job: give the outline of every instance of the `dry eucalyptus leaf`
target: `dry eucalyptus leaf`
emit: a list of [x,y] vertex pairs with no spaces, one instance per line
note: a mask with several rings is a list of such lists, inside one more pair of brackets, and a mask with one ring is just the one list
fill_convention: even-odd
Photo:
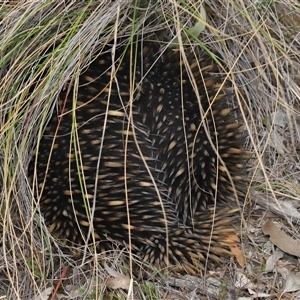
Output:
[[253,285],[251,281],[242,273],[238,272],[236,275],[236,280],[234,284],[235,287],[238,288],[253,288]]
[[121,288],[122,289],[129,290],[131,282],[131,279],[127,277],[119,277],[115,278],[111,278],[107,279],[106,283],[107,287],[109,287],[113,289],[117,289]]
[[277,249],[267,260],[266,263],[265,271],[266,273],[275,271],[274,270],[274,268],[279,259],[281,259],[283,257],[284,253],[280,250]]
[[300,272],[296,273],[292,272],[286,268],[277,268],[278,271],[286,281],[285,283],[285,287],[283,293],[293,292],[298,291],[300,290]]
[[285,287],[284,292],[288,292],[299,291],[300,289],[300,272],[296,273],[290,272],[286,280],[286,284]]
[[49,297],[53,291],[54,288],[52,287],[48,287],[50,288],[47,288],[40,293],[39,295],[34,298],[34,300],[48,300],[49,298]]
[[291,221],[296,224],[300,224],[300,214],[297,209],[299,202],[295,201],[291,199],[293,198],[283,197],[280,199],[276,199],[271,196],[258,192],[254,192],[253,195],[255,197],[257,204],[258,204],[268,210],[280,217],[286,219],[288,218]]
[[128,277],[118,272],[111,268],[105,263],[104,266],[105,269],[112,278],[107,279],[106,284],[109,287],[115,289],[121,288],[122,289],[129,290],[131,282],[131,279]]
[[232,240],[232,241],[236,241],[236,243],[233,242],[230,246],[230,249],[232,253],[241,267],[245,266],[246,262],[246,259],[243,250],[241,250],[238,246],[238,242],[240,241],[239,237],[235,234],[230,234],[232,235],[226,235],[226,238],[228,238]]
[[121,277],[127,278],[126,276],[118,272],[112,268],[110,267],[105,263],[104,262],[104,267],[108,274],[113,277],[116,278],[123,278]]
[[270,237],[270,241],[280,249],[284,252],[295,256],[300,257],[300,241],[288,235],[282,228],[271,221],[268,221],[263,225],[262,230],[265,235],[269,235]]

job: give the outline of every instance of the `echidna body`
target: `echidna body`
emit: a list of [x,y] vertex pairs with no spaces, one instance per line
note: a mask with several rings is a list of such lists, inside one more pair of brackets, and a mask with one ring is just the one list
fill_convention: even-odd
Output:
[[188,67],[183,63],[184,57],[180,52],[167,48],[163,50],[158,42],[138,42],[127,48],[119,46],[114,57],[111,52],[112,47],[108,46],[98,55],[80,77],[78,91],[61,94],[59,102],[39,144],[38,155],[31,165],[31,174],[36,170],[34,181],[39,186],[37,194],[41,211],[51,231],[73,243],[96,242],[100,250],[110,249],[112,241],[131,246],[133,251],[146,261],[160,268],[171,266],[193,273],[202,268],[206,257],[218,262],[220,256],[229,254],[228,246],[232,241],[224,237],[234,231],[230,225],[230,216],[234,210],[225,207],[215,214],[211,206],[237,200],[234,196],[242,194],[244,170],[242,152],[242,142],[238,128],[239,126],[227,104],[225,91],[227,87],[214,60],[206,55],[197,59],[192,53],[187,54]]

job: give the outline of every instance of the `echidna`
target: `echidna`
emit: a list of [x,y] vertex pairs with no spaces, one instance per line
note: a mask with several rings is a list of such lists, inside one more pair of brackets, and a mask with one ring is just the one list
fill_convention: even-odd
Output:
[[[230,217],[234,211],[228,204],[243,194],[244,163],[243,144],[236,119],[228,104],[227,85],[215,61],[208,54],[195,55],[196,51],[185,53],[161,46],[158,42],[139,41],[126,46],[119,46],[113,56],[112,46],[107,45],[83,73],[80,77],[78,89],[74,87],[71,93],[63,92],[39,144],[38,153],[30,167],[30,173],[38,187],[37,196],[41,211],[50,230],[73,244],[93,241],[101,251],[111,248],[111,241],[127,246],[142,259],[159,268],[174,266],[179,270],[195,273],[202,269],[207,257],[214,261],[219,261],[221,256],[231,254],[228,247],[232,241],[225,236],[233,232]],[[220,208],[215,212],[213,208],[216,203]]]

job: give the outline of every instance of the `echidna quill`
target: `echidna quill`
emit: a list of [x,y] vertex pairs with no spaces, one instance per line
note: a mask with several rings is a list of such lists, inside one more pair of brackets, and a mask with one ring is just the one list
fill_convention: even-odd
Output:
[[39,144],[37,155],[31,162],[30,175],[36,174],[33,181],[38,187],[36,196],[49,230],[71,244],[96,243],[99,251],[110,249],[113,241],[125,246],[131,245],[131,250],[143,260],[160,269],[173,266],[175,270],[196,273],[204,267],[205,261],[219,262],[222,256],[230,255],[230,245],[233,241],[229,237],[234,231],[231,225],[231,217],[235,210],[229,207],[244,194],[245,160],[239,123],[228,105],[228,85],[214,60],[207,54],[196,55],[191,51],[184,56],[182,52],[167,48],[156,42],[139,41],[128,46],[118,46],[114,57],[109,44],[80,76],[78,89],[62,93]]

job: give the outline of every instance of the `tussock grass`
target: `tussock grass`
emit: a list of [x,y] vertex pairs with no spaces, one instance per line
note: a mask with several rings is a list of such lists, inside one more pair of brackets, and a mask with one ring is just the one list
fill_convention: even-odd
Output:
[[[25,0],[0,2],[0,184],[1,188],[0,213],[0,296],[9,299],[46,299],[44,292],[55,285],[64,265],[72,266],[68,279],[63,288],[67,299],[110,299],[105,285],[106,273],[93,259],[80,264],[63,252],[55,238],[50,235],[41,215],[27,178],[27,169],[35,148],[61,91],[69,86],[70,82],[77,84],[79,75],[94,58],[94,54],[106,44],[114,42],[116,37],[125,37],[130,41],[134,34],[146,35],[163,31],[171,40],[176,38],[181,48],[186,43],[199,43],[204,48],[219,54],[221,64],[227,69],[241,109],[245,130],[249,135],[247,146],[252,152],[251,168],[253,172],[251,188],[257,192],[270,195],[275,199],[293,200],[299,208],[299,149],[300,133],[299,129],[300,87],[300,6],[298,1],[210,1],[206,1],[204,6],[207,17],[205,29],[196,37],[193,28],[201,19],[201,3],[187,0],[176,3],[172,1],[33,1]],[[264,255],[260,253],[251,250],[259,245],[253,234],[248,232],[254,221],[263,217],[252,216],[251,209],[241,226],[246,254],[252,268]],[[122,271],[122,266],[115,255],[106,255],[104,259]],[[164,281],[150,288],[154,300],[159,298],[156,288],[164,286]],[[140,293],[135,298],[147,299],[147,288],[140,288]],[[295,232],[293,222],[286,215],[286,220]],[[121,297],[127,297],[125,292],[113,292]],[[181,295],[192,295],[183,290]],[[257,200],[251,197],[252,205]],[[246,202],[242,210],[249,206]],[[270,288],[266,293],[274,292]]]

